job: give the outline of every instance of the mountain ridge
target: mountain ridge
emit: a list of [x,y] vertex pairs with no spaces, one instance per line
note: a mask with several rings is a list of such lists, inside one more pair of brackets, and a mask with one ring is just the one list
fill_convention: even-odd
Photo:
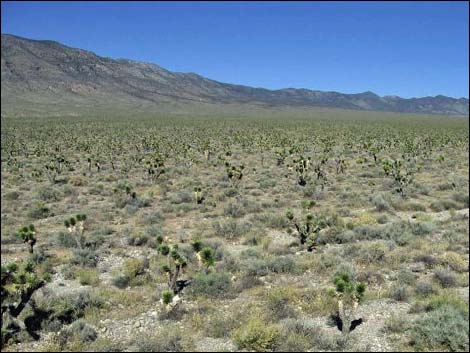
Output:
[[389,112],[455,115],[469,115],[469,102],[467,98],[454,98],[441,95],[416,98],[403,98],[392,95],[382,97],[370,91],[360,93],[348,94],[332,91],[324,91],[290,87],[276,90],[221,82],[207,78],[196,73],[172,72],[156,64],[123,58],[115,59],[99,56],[91,51],[70,47],[53,40],[32,40],[8,34],[1,34],[1,91],[2,101],[20,102],[24,105],[45,104],[57,104],[81,106],[98,105],[146,106],[157,111],[162,104],[182,104],[186,103],[209,104],[240,104],[274,108],[287,106],[302,107],[317,107]]

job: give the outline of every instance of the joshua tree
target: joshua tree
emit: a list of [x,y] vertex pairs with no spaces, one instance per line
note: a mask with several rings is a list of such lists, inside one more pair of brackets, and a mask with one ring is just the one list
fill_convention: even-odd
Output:
[[35,239],[36,231],[34,225],[30,224],[32,225],[26,226],[25,226],[19,230],[17,234],[23,241],[23,242],[28,244],[29,246],[29,253],[33,255],[33,250],[34,246],[36,243],[36,237]]
[[118,199],[124,199],[123,201],[130,202],[136,199],[137,195],[135,191],[133,191],[132,187],[128,185],[122,185],[122,184],[113,189],[114,194],[116,195]]
[[319,233],[319,231],[325,227],[325,223],[321,218],[316,219],[310,214],[305,215],[305,221],[303,222],[296,218],[295,218],[292,210],[288,210],[286,213],[286,217],[289,221],[296,229],[298,233],[299,239],[302,246],[306,245],[307,251],[312,252],[314,249],[314,241],[315,235]]
[[199,266],[204,266],[206,274],[207,273],[208,273],[210,268],[214,265],[215,261],[214,256],[214,252],[212,248],[208,247],[203,247],[200,241],[196,241],[192,244],[194,251],[195,249],[197,260],[198,258]]
[[161,299],[163,304],[164,304],[168,309],[172,302],[173,302],[174,294],[171,290],[166,290],[162,292],[162,297]]
[[310,164],[310,158],[309,156],[306,160],[305,158],[301,156],[300,158],[293,161],[295,165],[295,170],[297,173],[298,180],[298,184],[302,186],[305,186],[307,182],[308,173]]
[[168,288],[176,295],[180,290],[177,284],[177,280],[183,269],[187,266],[187,262],[185,258],[178,252],[178,245],[169,246],[163,243],[163,241],[160,237],[156,242],[160,243],[157,249],[159,253],[166,257],[166,264],[162,266],[163,272],[167,275],[168,283]]
[[64,225],[72,236],[73,236],[76,242],[79,249],[82,249],[82,244],[84,240],[84,232],[85,228],[84,227],[86,218],[86,214],[78,214],[74,217],[71,217],[71,218],[64,221]]
[[411,184],[413,180],[413,170],[406,168],[401,160],[384,160],[383,163],[383,169],[386,175],[391,177],[396,181],[397,187],[396,191],[399,192],[402,197],[406,197],[406,190],[409,184]]
[[335,159],[336,167],[336,174],[339,174],[344,173],[346,167],[346,163],[344,159],[340,156],[339,156]]
[[285,161],[285,160],[289,155],[289,153],[285,148],[276,152],[277,158],[277,166],[281,166],[284,165]]
[[202,195],[202,191],[201,187],[194,187],[194,189],[195,199],[197,204],[201,204],[204,200],[205,199]]
[[145,162],[148,177],[153,181],[156,181],[159,177],[165,173],[164,165],[164,161],[163,157],[158,154],[155,154],[155,155],[151,157],[146,159]]
[[18,319],[18,317],[26,306],[30,301],[33,293],[45,285],[45,281],[37,276],[33,261],[26,261],[19,264],[14,262],[1,266],[1,314],[2,346],[16,334],[25,328],[25,324]]
[[225,164],[226,168],[226,172],[228,177],[234,186],[238,185],[241,180],[243,176],[244,165],[236,166],[232,165],[229,161],[226,161]]
[[333,282],[335,286],[335,295],[338,301],[338,305],[337,312],[342,333],[347,335],[357,324],[362,322],[362,319],[356,320],[355,317],[358,306],[364,295],[366,288],[366,284],[362,282],[357,282],[351,279],[349,273],[341,273],[334,277]]
[[65,165],[69,163],[65,159],[65,158],[61,156],[56,156],[58,157],[53,158],[49,163],[44,166],[44,171],[47,177],[52,184],[55,184],[57,181],[57,176],[61,174]]

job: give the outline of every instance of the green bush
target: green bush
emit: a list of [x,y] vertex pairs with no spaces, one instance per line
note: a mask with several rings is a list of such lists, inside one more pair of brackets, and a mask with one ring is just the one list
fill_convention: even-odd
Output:
[[124,289],[128,287],[130,282],[130,278],[127,276],[122,274],[118,274],[120,275],[115,276],[112,280],[113,285],[120,289]]
[[392,298],[397,301],[408,302],[411,296],[411,292],[408,286],[404,285],[397,285],[391,289],[390,294],[391,298]]
[[126,239],[127,244],[133,246],[141,246],[146,244],[148,240],[148,236],[144,234],[140,233],[136,234],[130,234]]
[[284,256],[280,257],[276,257],[268,262],[267,264],[267,268],[272,272],[277,273],[295,273],[299,271],[299,268],[297,267],[295,262],[292,257],[287,256]]
[[434,273],[434,277],[441,286],[445,288],[455,287],[458,286],[458,281],[456,276],[454,272],[447,268],[441,267],[436,269]]
[[411,344],[417,351],[442,351],[469,351],[469,330],[468,309],[466,312],[449,305],[445,305],[431,312],[426,314],[415,322],[411,329]]
[[77,275],[79,281],[81,285],[91,285],[96,286],[99,282],[99,275],[97,271],[93,269],[82,269],[78,270]]
[[123,268],[123,274],[129,278],[131,280],[140,275],[144,273],[146,268],[148,267],[148,263],[144,259],[130,258],[125,261]]
[[250,351],[256,351],[260,352],[265,351],[274,351],[279,343],[280,333],[280,329],[274,325],[269,325],[257,319],[253,319],[246,324],[241,326],[238,330],[235,331],[233,338],[239,349],[246,349]]
[[237,238],[249,232],[252,226],[248,223],[238,223],[233,220],[229,220],[224,222],[214,222],[213,225],[214,230],[217,236],[220,236],[228,240],[232,239]]
[[53,216],[53,214],[47,206],[42,202],[38,202],[32,209],[27,212],[28,216],[29,217],[33,219],[40,219],[47,218]]
[[234,293],[232,282],[228,273],[214,273],[204,274],[200,273],[196,275],[191,284],[188,288],[188,294],[195,297],[202,296],[213,298],[223,298],[232,297]]
[[266,300],[266,308],[269,314],[269,316],[275,320],[279,320],[287,318],[291,318],[296,316],[296,312],[290,303],[290,297],[289,292],[281,289],[272,289],[268,294]]
[[151,336],[147,335],[137,336],[133,346],[130,347],[131,351],[144,352],[170,352],[193,351],[193,344],[190,338],[183,333],[182,329],[176,326],[167,326],[160,329],[155,335]]
[[457,203],[452,200],[441,200],[433,202],[432,202],[430,206],[432,210],[436,212],[440,212],[446,210],[455,209],[459,209],[459,207]]
[[81,342],[90,342],[94,341],[97,337],[97,334],[95,330],[85,322],[81,319],[76,321],[70,326],[69,331],[72,335],[73,336],[77,337]]
[[96,266],[98,262],[98,256],[96,252],[94,250],[87,248],[80,249],[76,248],[73,252],[73,256],[71,260],[72,264],[81,266],[86,267],[96,267]]
[[204,321],[203,326],[204,334],[209,337],[218,338],[226,338],[230,337],[232,330],[236,328],[239,324],[237,318],[232,315],[221,315],[218,311],[215,315],[211,315],[208,319]]

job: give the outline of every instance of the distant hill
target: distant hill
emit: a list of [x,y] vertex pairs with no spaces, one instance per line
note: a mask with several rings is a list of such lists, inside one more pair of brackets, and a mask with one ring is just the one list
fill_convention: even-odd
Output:
[[292,88],[272,90],[218,82],[193,73],[184,73],[172,72],[154,64],[122,59],[117,60],[98,56],[92,52],[68,47],[57,42],[44,40],[32,40],[5,34],[1,34],[1,91],[2,105],[11,110],[16,106],[33,111],[71,107],[102,107],[133,107],[156,111],[161,107],[187,103],[216,105],[233,104],[249,105],[273,108],[289,106],[302,107],[320,107],[375,111],[455,115],[469,115],[469,100],[465,98],[458,99],[442,96],[404,99],[397,96],[387,96],[381,97],[371,92],[351,94]]

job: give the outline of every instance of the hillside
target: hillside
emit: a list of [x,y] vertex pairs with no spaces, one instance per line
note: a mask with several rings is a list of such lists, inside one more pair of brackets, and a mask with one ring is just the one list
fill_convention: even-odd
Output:
[[11,35],[1,34],[1,84],[2,114],[17,111],[18,106],[24,111],[91,108],[137,108],[149,111],[159,111],[176,105],[194,104],[205,106],[232,104],[270,108],[287,107],[321,107],[357,110],[456,115],[469,115],[469,99],[462,98],[458,99],[442,96],[405,99],[397,96],[387,96],[381,97],[371,92],[353,94],[289,88],[278,90],[271,90],[218,82],[193,73],[184,73],[172,72],[154,64],[122,59],[117,60],[98,56],[92,52],[68,47],[57,42],[44,40],[31,40]]

